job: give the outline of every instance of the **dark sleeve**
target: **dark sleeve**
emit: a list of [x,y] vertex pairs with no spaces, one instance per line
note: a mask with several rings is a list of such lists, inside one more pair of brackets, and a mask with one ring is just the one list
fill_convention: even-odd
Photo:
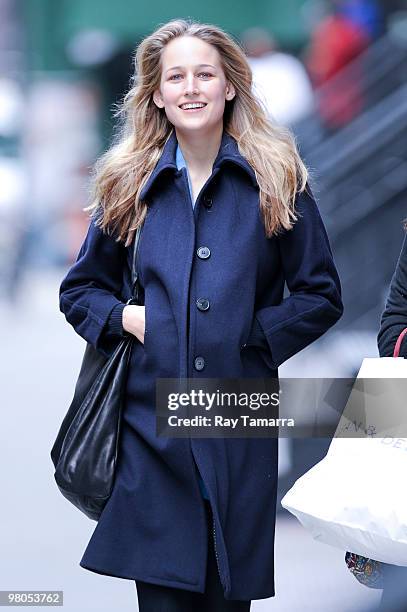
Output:
[[115,241],[114,237],[106,234],[91,219],[87,234],[78,254],[76,261],[72,266],[62,281],[59,292],[60,302],[60,309],[78,334],[102,353],[110,354],[119,340],[127,334],[122,327],[122,311],[126,304],[123,300],[121,294],[126,253],[124,245]]
[[341,317],[343,310],[340,281],[333,259],[328,237],[311,190],[307,184],[306,190],[297,195],[296,206],[299,217],[292,230],[284,232],[278,239],[283,270],[289,294],[279,305],[266,307],[258,310],[255,316],[262,329],[271,352],[272,362],[276,368],[322,335]]
[[[389,292],[384,311],[381,318],[381,324],[378,336],[378,343],[379,353],[381,357],[392,356],[394,351],[395,345],[400,334],[407,326],[407,235],[404,241],[395,272],[392,279]],[[405,338],[401,345],[400,356],[407,357],[407,338]]]
[[123,311],[126,305],[127,304],[122,302],[114,306],[108,318],[106,325],[107,330],[110,335],[123,337],[127,335],[123,327],[122,322]]

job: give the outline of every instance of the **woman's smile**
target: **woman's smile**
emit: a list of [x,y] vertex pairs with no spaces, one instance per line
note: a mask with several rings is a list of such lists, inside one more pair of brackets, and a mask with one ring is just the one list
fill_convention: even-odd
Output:
[[184,103],[178,107],[183,111],[191,113],[192,112],[198,112],[204,109],[207,105],[207,103],[199,102],[191,102],[187,103]]

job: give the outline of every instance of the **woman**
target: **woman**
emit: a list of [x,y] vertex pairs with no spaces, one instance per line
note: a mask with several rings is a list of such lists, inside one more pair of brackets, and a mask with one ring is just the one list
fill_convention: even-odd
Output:
[[[389,357],[393,356],[397,340],[399,345],[399,357],[407,358],[407,333],[403,331],[407,329],[407,236],[405,236],[398,262],[391,282],[389,294],[387,298],[385,309],[382,315],[380,330],[378,336],[378,349],[381,357]],[[404,611],[407,606],[407,568],[383,563],[382,567],[383,577],[383,594],[380,609],[386,612]]]
[[[137,50],[134,82],[123,103],[124,126],[117,142],[97,163],[93,217],[78,258],[60,286],[60,308],[78,333],[99,350],[109,354],[125,332],[137,337],[131,359],[123,419],[120,453],[113,491],[79,564],[90,571],[135,580],[141,610],[211,610],[249,611],[251,600],[274,596],[274,532],[277,483],[277,439],[216,438],[181,439],[158,437],[155,430],[155,382],[157,378],[251,378],[277,377],[278,366],[323,334],[342,314],[340,285],[324,227],[307,182],[307,172],[290,133],[270,123],[251,90],[251,71],[240,47],[225,33],[215,26],[177,20],[165,24],[141,42]],[[138,267],[145,296],[145,306],[124,304],[130,295],[131,246],[136,228],[144,221],[139,247]],[[285,281],[291,294],[283,299]]]

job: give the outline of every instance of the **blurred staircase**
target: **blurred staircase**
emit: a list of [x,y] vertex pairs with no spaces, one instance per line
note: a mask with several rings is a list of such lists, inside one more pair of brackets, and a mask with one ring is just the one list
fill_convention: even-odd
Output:
[[[337,76],[319,90],[318,97],[329,95],[329,99],[335,99],[335,92],[341,92],[354,79],[359,78],[357,88],[349,87],[350,95],[344,103],[352,103],[352,92],[363,100],[363,110],[345,127],[334,132],[325,130],[315,113],[293,128],[299,139],[300,151],[311,173],[311,184],[325,222],[341,279],[345,309],[344,316],[337,326],[358,330],[377,329],[390,282],[401,247],[403,237],[402,220],[407,217],[407,41],[386,35],[369,48]],[[330,118],[335,122],[335,114],[342,112],[340,95]]]

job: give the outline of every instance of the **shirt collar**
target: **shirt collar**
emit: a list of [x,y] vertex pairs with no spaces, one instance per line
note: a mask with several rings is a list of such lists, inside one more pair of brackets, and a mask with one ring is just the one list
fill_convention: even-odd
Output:
[[[140,199],[143,200],[159,176],[166,170],[179,170],[185,162],[176,137],[176,133],[173,128],[165,144],[161,155],[149,178],[140,193]],[[247,160],[240,154],[236,140],[231,135],[224,131],[222,135],[221,144],[213,165],[213,170],[228,162],[233,163],[245,171],[250,178],[254,186],[258,187],[255,172]]]
[[177,145],[176,150],[176,165],[178,170],[179,170],[184,167],[186,167],[186,163],[180,147],[178,143]]

